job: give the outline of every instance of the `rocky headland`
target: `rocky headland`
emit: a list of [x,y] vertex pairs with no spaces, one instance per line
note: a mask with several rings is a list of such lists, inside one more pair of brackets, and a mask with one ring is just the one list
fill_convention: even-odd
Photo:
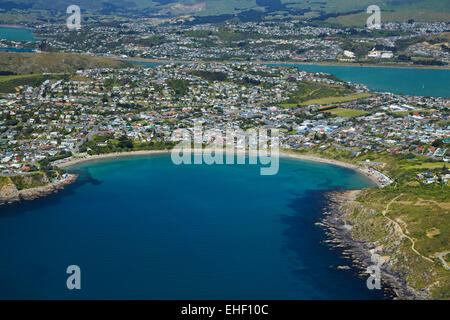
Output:
[[396,253],[400,252],[399,248],[401,241],[394,239],[389,231],[390,227],[386,226],[387,233],[384,238],[389,245],[380,245],[380,241],[371,241],[362,235],[361,229],[368,233],[375,233],[377,229],[373,229],[365,223],[368,221],[367,217],[377,215],[377,213],[374,209],[364,207],[361,203],[356,200],[362,190],[351,190],[343,192],[335,191],[326,194],[327,202],[323,220],[318,224],[325,227],[329,239],[328,241],[333,247],[342,249],[344,255],[352,261],[353,266],[360,270],[360,276],[363,278],[368,278],[367,268],[374,264],[371,256],[375,253],[382,257],[384,261],[380,268],[381,274],[381,289],[386,291],[386,294],[394,296],[394,299],[408,300],[413,299],[429,299],[428,292],[418,292],[409,286],[404,272],[397,271],[395,265],[397,261]]
[[[37,186],[29,188],[22,188],[15,183],[14,180],[9,177],[3,177],[0,186],[0,204],[4,204],[16,202],[24,200],[31,200],[51,194],[56,192],[62,189],[67,185],[75,181],[78,176],[74,174],[63,174],[57,181],[51,182],[48,179],[44,174],[39,181],[42,185]],[[26,180],[26,177],[22,177],[22,180]]]

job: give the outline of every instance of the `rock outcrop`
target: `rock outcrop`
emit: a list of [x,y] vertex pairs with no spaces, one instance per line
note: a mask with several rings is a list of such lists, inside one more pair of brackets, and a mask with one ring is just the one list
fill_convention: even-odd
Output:
[[[27,188],[19,190],[10,177],[1,177],[0,184],[0,204],[10,203],[23,200],[31,200],[51,194],[60,190],[64,188],[64,186],[73,182],[77,179],[78,176],[73,174],[65,174],[61,179],[55,182],[50,183],[46,176],[41,182],[46,185],[31,188]],[[33,177],[29,177],[23,176],[20,181],[30,185],[33,181]]]
[[44,196],[48,195],[64,188],[64,186],[73,182],[77,179],[77,176],[72,174],[67,174],[64,179],[56,182],[51,183],[47,185],[28,189],[20,190],[19,195],[22,200],[32,200]]
[[406,254],[403,248],[405,242],[395,236],[393,227],[375,210],[367,207],[355,200],[360,193],[359,189],[345,192],[330,192],[327,197],[329,202],[325,217],[321,222],[328,229],[331,242],[336,244],[337,247],[345,248],[345,252],[350,256],[355,266],[362,269],[362,275],[367,276],[365,271],[368,266],[373,265],[371,258],[372,253],[376,253],[382,257],[385,262],[381,265],[382,278],[382,282],[387,282],[395,294],[398,299],[425,299],[429,298],[428,292],[419,292],[410,287],[407,278],[407,274],[411,272],[411,269],[401,263]]

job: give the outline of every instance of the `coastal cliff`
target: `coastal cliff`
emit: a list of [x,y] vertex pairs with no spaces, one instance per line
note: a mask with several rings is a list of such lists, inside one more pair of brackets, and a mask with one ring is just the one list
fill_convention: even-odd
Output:
[[440,292],[445,291],[445,275],[442,276],[441,267],[431,260],[427,261],[427,257],[419,256],[411,251],[408,239],[401,232],[395,222],[391,222],[380,212],[358,201],[358,197],[364,196],[364,191],[357,190],[342,192],[331,192],[327,194],[328,204],[322,224],[326,226],[333,243],[338,247],[344,248],[344,252],[349,255],[356,267],[362,270],[361,277],[368,278],[369,274],[365,271],[367,267],[373,265],[372,254],[378,254],[385,261],[381,266],[381,282],[382,288],[389,288],[393,290],[397,299],[421,299],[448,298]]
[[42,173],[37,173],[30,175],[25,175],[9,177],[0,177],[0,204],[3,204],[15,202],[23,200],[31,200],[51,194],[64,188],[64,186],[73,182],[77,179],[77,175],[71,174],[65,174],[60,177],[54,182],[50,182],[47,176]]
[[19,193],[17,188],[15,184],[12,181],[10,177],[0,177],[0,204],[11,202],[19,201],[20,199]]

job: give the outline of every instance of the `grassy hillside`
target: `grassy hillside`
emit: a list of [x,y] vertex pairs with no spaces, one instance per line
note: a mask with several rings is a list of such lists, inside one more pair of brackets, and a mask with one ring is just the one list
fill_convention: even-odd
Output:
[[294,107],[298,105],[327,104],[349,101],[355,100],[368,97],[369,95],[365,94],[355,95],[353,91],[341,85],[334,85],[322,83],[308,82],[299,83],[296,91],[292,92],[288,100],[284,102],[281,106],[288,107]]
[[439,254],[449,251],[450,237],[450,226],[448,217],[450,210],[450,204],[448,196],[450,187],[443,182],[430,184],[426,184],[424,180],[417,177],[419,173],[428,172],[441,176],[448,172],[447,164],[443,162],[430,162],[426,159],[418,156],[412,159],[407,159],[403,156],[389,154],[385,152],[364,152],[356,156],[352,156],[351,151],[336,149],[330,147],[324,150],[317,148],[295,151],[304,154],[339,160],[358,165],[369,159],[375,163],[374,168],[385,173],[396,182],[383,189],[376,188],[364,189],[356,201],[348,203],[343,210],[347,220],[352,226],[351,233],[354,239],[371,243],[390,266],[392,271],[407,281],[408,285],[418,292],[424,293],[428,298],[441,299],[450,299],[450,270],[446,270],[439,258]]
[[17,87],[22,85],[37,86],[41,85],[44,81],[54,79],[66,79],[70,76],[64,74],[58,75],[50,75],[34,74],[29,75],[22,75],[4,76],[0,76],[0,93],[11,93],[15,92]]
[[58,53],[16,53],[0,52],[0,71],[8,71],[13,72],[19,75],[45,73],[71,73],[81,69],[95,68],[99,67],[108,68],[119,68],[128,66],[130,64],[110,59],[76,54]]
[[[398,184],[384,189],[375,189],[365,190],[358,200],[364,207],[353,211],[349,219],[354,225],[352,233],[355,238],[372,242],[381,248],[381,254],[392,266],[392,270],[404,275],[409,285],[417,291],[423,290],[429,293],[431,298],[444,299],[450,299],[450,271],[445,269],[438,259],[438,254],[449,251],[450,229],[448,218],[450,203],[445,196],[449,191],[449,186],[426,186],[418,182],[413,185]],[[378,214],[368,214],[367,209],[371,209]],[[392,203],[387,210],[385,204]]]
[[[404,22],[412,19],[419,22],[438,21],[450,21],[450,1],[434,0],[417,0],[415,1],[387,1],[386,5],[383,1],[368,1],[367,3],[379,5],[381,12],[381,18],[382,22],[397,21],[402,21]],[[334,17],[327,19],[326,22],[338,24],[346,26],[364,26],[369,15],[365,12],[356,13]],[[362,4],[366,1],[361,1]],[[367,8],[368,5],[364,7]]]
[[15,184],[18,190],[21,190],[43,186],[48,184],[49,182],[48,178],[44,172],[34,172],[29,174],[23,175],[19,175],[10,177],[11,181]]
[[407,39],[401,39],[396,42],[396,46],[397,46],[399,50],[403,50],[407,48],[411,45],[412,45],[420,43],[428,43],[428,45],[443,44],[450,42],[450,32],[445,32],[443,33],[438,35],[428,36],[429,37],[423,36],[415,37]]
[[[330,21],[353,25],[365,21],[366,13],[354,14],[358,11],[365,11],[369,5],[379,5],[384,12],[383,20],[406,20],[413,19],[417,21],[449,21],[449,2],[440,0],[331,0],[323,1],[301,0],[156,0],[152,1],[146,0],[110,0],[100,1],[80,0],[77,2],[86,18],[93,15],[115,17],[148,17],[154,15],[176,15],[212,16],[228,14],[242,14],[246,19],[249,15],[258,18],[262,15],[275,17],[298,16],[309,16],[316,17],[331,14],[353,14],[339,17]],[[56,22],[63,22],[67,16],[65,12],[69,2],[63,0],[55,0],[50,4],[45,0],[12,0],[0,5],[0,23],[13,23],[45,21]]]

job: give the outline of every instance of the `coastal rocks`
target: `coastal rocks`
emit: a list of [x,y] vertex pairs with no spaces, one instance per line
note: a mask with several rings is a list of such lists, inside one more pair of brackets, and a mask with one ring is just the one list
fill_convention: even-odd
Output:
[[352,269],[348,266],[344,265],[342,266],[337,266],[337,269],[340,270],[348,270]]
[[64,188],[64,186],[73,182],[77,179],[77,175],[71,174],[64,174],[62,179],[56,182],[43,186],[29,189],[21,190],[19,192],[20,198],[23,200],[32,200],[44,196],[48,195]]
[[15,185],[11,180],[9,177],[1,177],[0,184],[0,204],[8,203],[13,202],[21,200],[20,199],[19,193],[16,186]]
[[[321,223],[326,226],[327,233],[333,246],[341,249],[344,256],[349,257],[352,261],[354,266],[360,269],[362,278],[368,278],[366,271],[367,267],[373,265],[372,256],[374,252],[386,258],[384,263],[381,267],[381,273],[382,283],[388,284],[390,290],[394,292],[397,299],[428,299],[427,293],[414,290],[409,286],[406,277],[406,270],[397,267],[396,263],[400,258],[404,258],[401,253],[400,247],[401,243],[395,237],[393,227],[376,218],[379,216],[375,210],[364,207],[360,202],[355,201],[361,190],[353,190],[344,192],[331,192],[327,194],[328,204],[328,208],[326,209],[329,214],[325,215]],[[382,241],[385,245],[380,245]]]
[[61,179],[55,182],[42,186],[20,190],[18,191],[15,185],[11,181],[11,184],[5,185],[0,189],[0,204],[9,203],[22,200],[33,200],[37,198],[45,196],[53,193],[64,188],[64,186],[73,182],[77,179],[78,176],[74,174],[64,174]]

